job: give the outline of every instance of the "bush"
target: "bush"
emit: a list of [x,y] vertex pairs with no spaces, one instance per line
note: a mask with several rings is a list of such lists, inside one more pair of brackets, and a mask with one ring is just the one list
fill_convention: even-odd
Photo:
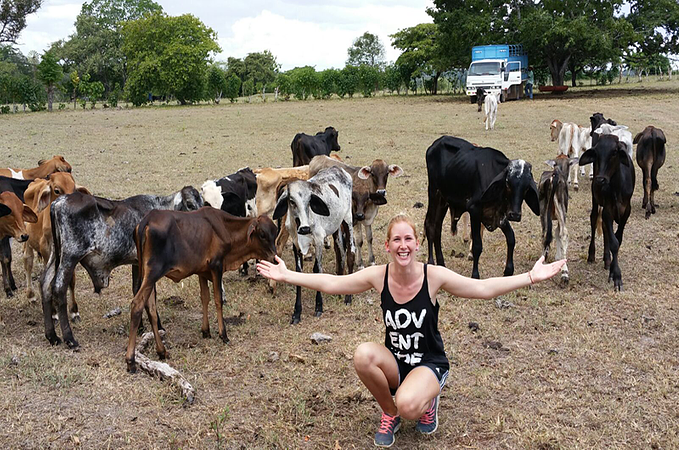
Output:
[[64,103],[59,103],[58,108],[58,110],[64,110],[66,108],[66,104]]
[[9,114],[10,112],[10,107],[7,105],[5,105],[0,107],[0,114]]

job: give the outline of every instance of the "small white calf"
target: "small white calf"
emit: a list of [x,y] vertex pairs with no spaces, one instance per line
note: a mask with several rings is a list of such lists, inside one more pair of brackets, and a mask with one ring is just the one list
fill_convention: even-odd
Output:
[[498,104],[498,96],[491,94],[487,94],[484,100],[484,112],[485,130],[494,129],[494,125],[496,121]]
[[599,126],[594,132],[599,135],[611,134],[617,136],[620,141],[624,143],[626,147],[626,151],[632,162],[634,160],[633,153],[633,142],[632,135],[627,126],[621,125],[612,125],[605,123]]
[[[580,153],[586,151],[591,145],[590,127],[583,127],[571,122],[561,124],[558,136],[559,153],[572,158],[579,158]],[[568,172],[568,183],[573,185],[573,188],[577,191],[579,187],[577,172],[577,165],[572,165]],[[584,166],[580,166],[580,172],[581,176],[585,176],[585,171]],[[590,180],[593,176],[593,166],[590,164]]]

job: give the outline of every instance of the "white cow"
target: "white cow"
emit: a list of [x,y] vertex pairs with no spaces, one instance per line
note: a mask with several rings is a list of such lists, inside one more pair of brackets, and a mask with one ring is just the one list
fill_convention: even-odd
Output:
[[625,144],[627,153],[631,161],[634,161],[633,154],[633,142],[632,135],[627,126],[621,125],[612,125],[605,123],[599,126],[594,132],[599,135],[611,134],[617,136],[619,140]]
[[494,129],[494,125],[496,121],[498,104],[498,96],[491,94],[486,94],[484,101],[484,112],[485,130]]
[[[574,123],[568,122],[560,124],[560,130],[558,134],[559,153],[572,158],[579,158],[580,153],[585,151],[591,147],[591,127],[583,127]],[[577,172],[577,165],[572,165],[569,171],[568,178],[568,183],[572,184],[573,188],[577,191],[579,187]],[[581,165],[580,170],[580,176],[585,176],[585,168]],[[591,180],[593,176],[593,165],[590,165],[589,174]]]

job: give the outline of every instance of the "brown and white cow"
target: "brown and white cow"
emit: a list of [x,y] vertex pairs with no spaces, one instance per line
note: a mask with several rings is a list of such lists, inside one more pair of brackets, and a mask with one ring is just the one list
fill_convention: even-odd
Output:
[[333,166],[341,167],[352,176],[352,212],[355,242],[357,249],[357,264],[360,271],[364,266],[362,256],[363,234],[361,229],[365,227],[365,232],[368,243],[368,265],[374,265],[375,261],[373,250],[373,243],[372,226],[380,205],[386,204],[386,186],[389,176],[398,177],[403,174],[402,168],[394,164],[387,164],[383,159],[376,159],[369,165],[361,167],[352,166],[325,156],[315,156],[309,164],[309,175],[313,176],[323,169]]
[[662,167],[665,161],[666,152],[665,148],[666,140],[665,136],[662,130],[652,126],[648,126],[641,132],[636,135],[633,142],[637,147],[636,160],[642,171],[644,194],[642,204],[642,208],[646,209],[645,219],[648,219],[651,214],[655,214],[657,206],[654,201],[654,192],[660,188],[657,179],[657,174],[660,167]]
[[48,160],[42,160],[38,161],[38,167],[29,169],[0,168],[0,175],[18,179],[26,180],[46,177],[52,173],[59,172],[71,172],[72,168],[70,164],[65,160],[63,156],[57,155]]
[[[578,162],[578,158],[570,158],[560,153],[554,160],[545,161],[554,170],[542,172],[538,187],[538,192],[540,207],[540,214],[542,229],[543,256],[547,259],[551,242],[553,238],[553,226],[552,221],[556,221],[555,239],[556,243],[556,260],[567,259],[568,233],[566,225],[568,204],[568,186],[567,181],[570,168]],[[561,280],[566,284],[569,280],[569,272],[566,263],[561,268]]]
[[157,353],[162,360],[168,355],[159,335],[156,300],[156,282],[165,276],[176,282],[195,274],[199,276],[203,317],[201,330],[204,338],[211,337],[207,312],[210,299],[208,281],[212,282],[220,337],[226,343],[228,339],[222,315],[223,294],[222,277],[224,271],[235,270],[244,262],[253,258],[274,261],[276,228],[272,220],[264,215],[254,218],[239,218],[214,208],[203,208],[193,212],[183,212],[155,210],[146,215],[135,229],[134,238],[139,258],[139,275],[142,283],[131,304],[131,319],[126,359],[128,371],[135,372],[135,341],[143,310],[147,310],[155,338]]
[[[559,154],[572,158],[579,158],[580,154],[591,147],[592,138],[590,134],[592,127],[583,127],[575,123],[569,122],[563,123],[555,118],[550,125],[550,137],[552,142],[558,140]],[[568,183],[571,184],[576,191],[579,189],[578,172],[577,165],[573,165],[568,174]],[[589,177],[592,180],[594,167],[590,164]],[[580,176],[585,176],[585,169],[584,166],[580,168]]]
[[[37,213],[38,219],[36,223],[29,224],[27,227],[29,238],[24,245],[24,265],[26,276],[27,298],[33,300],[36,296],[33,286],[32,277],[34,250],[41,257],[44,262],[48,261],[52,248],[52,236],[50,212],[50,205],[59,196],[73,193],[77,190],[87,194],[91,194],[86,188],[77,186],[71,174],[67,172],[52,173],[47,179],[36,179],[28,187],[25,193],[25,202]],[[71,282],[71,320],[78,316],[74,293],[75,276]]]

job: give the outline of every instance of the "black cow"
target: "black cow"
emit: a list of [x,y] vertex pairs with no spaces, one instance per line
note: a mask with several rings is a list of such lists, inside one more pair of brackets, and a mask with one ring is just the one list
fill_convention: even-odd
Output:
[[452,232],[456,233],[457,221],[464,212],[468,211],[471,219],[473,264],[472,277],[479,278],[478,261],[482,251],[481,224],[488,230],[492,231],[499,227],[505,235],[507,243],[507,256],[504,276],[512,275],[514,271],[513,254],[515,243],[514,233],[509,222],[521,220],[521,207],[524,199],[534,214],[539,215],[539,205],[537,187],[533,179],[530,164],[522,160],[510,160],[500,151],[485,147],[477,147],[465,140],[449,136],[443,136],[435,141],[426,151],[426,159],[428,174],[428,193],[429,203],[425,221],[425,229],[429,252],[428,262],[433,265],[434,257],[432,247],[436,248],[436,262],[440,265],[445,265],[441,248],[441,226],[447,210],[451,210]]
[[[633,164],[626,151],[626,145],[613,135],[600,135],[596,145],[589,149],[580,157],[579,165],[594,163],[594,177],[592,185],[592,208],[590,216],[591,228],[591,235],[588,258],[588,262],[595,262],[595,234],[599,213],[602,217],[604,241],[604,268],[610,268],[608,281],[613,280],[615,290],[622,290],[621,272],[618,262],[618,251],[622,241],[624,228],[631,211],[630,201],[634,190],[635,178]],[[613,233],[613,220],[618,224],[617,232]]]
[[649,126],[635,136],[633,143],[637,145],[636,160],[642,171],[644,192],[642,207],[646,209],[645,219],[649,219],[650,215],[656,213],[654,198],[654,192],[660,188],[657,179],[657,174],[660,167],[662,167],[665,161],[666,152],[665,148],[666,140],[665,136],[662,130],[653,126]]
[[476,92],[476,100],[478,107],[478,112],[481,112],[484,102],[486,96],[486,92],[483,88],[479,87]]
[[331,151],[340,151],[341,147],[338,143],[338,132],[332,127],[327,127],[324,132],[319,132],[314,136],[307,135],[303,133],[296,134],[291,144],[291,148],[293,156],[293,167],[307,165],[314,156],[321,155],[329,156]]
[[57,198],[52,204],[50,212],[54,250],[51,254],[40,281],[46,337],[53,346],[62,341],[57,337],[52,319],[52,301],[56,305],[63,339],[71,349],[79,346],[73,336],[68,319],[66,300],[66,292],[78,262],[86,269],[93,283],[95,292],[100,293],[101,289],[108,286],[111,271],[118,266],[132,264],[133,293],[137,292],[139,286],[137,250],[133,238],[134,229],[144,216],[152,210],[160,209],[186,211],[196,210],[203,206],[203,199],[195,188],[188,186],[169,196],[139,195],[120,201],[110,200],[78,192]]
[[[17,289],[11,269],[12,257],[12,252],[8,235],[0,240],[0,261],[2,268],[3,285],[5,292],[7,298],[12,297]],[[5,192],[13,192],[23,203],[24,199],[24,194],[29,184],[34,180],[22,180],[0,176],[0,193]]]
[[611,119],[605,119],[602,113],[594,113],[590,118],[591,127],[590,134],[592,138],[591,144],[593,148],[595,146],[600,136],[599,133],[594,133],[602,124],[606,123],[617,127],[617,122]]
[[257,188],[256,176],[251,169],[246,167],[237,171],[236,173],[229,175],[217,180],[209,180],[204,183],[201,188],[203,197],[205,204],[224,211],[238,217],[257,217],[257,212],[255,199]]

